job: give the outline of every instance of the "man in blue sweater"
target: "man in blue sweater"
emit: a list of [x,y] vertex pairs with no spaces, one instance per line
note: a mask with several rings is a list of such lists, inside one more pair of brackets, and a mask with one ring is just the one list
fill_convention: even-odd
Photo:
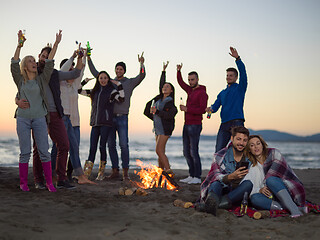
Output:
[[236,62],[240,75],[239,83],[236,83],[238,76],[238,71],[234,68],[227,68],[226,73],[227,87],[219,93],[215,102],[210,107],[206,108],[207,112],[215,113],[222,105],[220,114],[221,118],[221,124],[217,135],[216,144],[216,148],[215,152],[217,152],[223,148],[227,145],[230,139],[231,135],[231,127],[238,126],[244,126],[244,118],[243,107],[247,85],[247,76],[245,66],[241,60],[236,49],[230,46],[230,55],[236,59]]

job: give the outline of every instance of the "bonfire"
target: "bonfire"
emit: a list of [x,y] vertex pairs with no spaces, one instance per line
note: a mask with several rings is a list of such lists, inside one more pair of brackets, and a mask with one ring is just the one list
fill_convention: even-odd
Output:
[[164,188],[172,191],[176,191],[180,188],[178,184],[174,181],[173,176],[172,174],[168,174],[167,172],[160,168],[156,166],[149,163],[150,164],[145,164],[141,161],[140,160],[136,160],[136,164],[142,169],[139,171],[134,170],[134,173],[138,175],[141,179],[141,183],[139,182],[135,182],[138,186],[145,189],[156,188]]

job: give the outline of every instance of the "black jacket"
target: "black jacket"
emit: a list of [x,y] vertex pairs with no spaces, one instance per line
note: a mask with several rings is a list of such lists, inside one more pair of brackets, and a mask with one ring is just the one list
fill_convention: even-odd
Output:
[[90,126],[112,126],[113,124],[113,114],[114,102],[111,98],[112,92],[116,89],[110,84],[108,84],[108,85],[104,87],[99,87],[101,88],[97,91],[96,91],[92,99],[91,105],[92,107],[91,109]]
[[[172,135],[175,125],[175,115],[176,115],[178,111],[175,105],[173,100],[166,103],[162,111],[157,110],[155,114],[157,114],[161,119],[165,135]],[[153,115],[150,111],[153,99],[156,103],[160,98],[163,95],[159,94],[148,102],[147,103],[144,110],[144,115],[153,120]],[[163,71],[161,77],[159,87],[160,93],[161,93],[163,85],[164,85],[166,77],[165,75],[165,71]]]

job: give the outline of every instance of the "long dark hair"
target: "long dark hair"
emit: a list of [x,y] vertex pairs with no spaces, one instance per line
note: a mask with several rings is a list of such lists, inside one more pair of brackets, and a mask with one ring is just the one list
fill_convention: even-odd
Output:
[[[172,90],[172,91],[169,96],[173,99],[173,103],[174,105],[175,95],[175,89],[173,85],[169,82],[165,82],[162,87],[166,84],[169,84]],[[162,90],[161,93],[158,95],[160,100],[160,97],[162,100],[163,96]]]
[[100,71],[97,77],[96,78],[96,82],[92,90],[91,91],[90,97],[92,101],[93,100],[95,93],[100,89],[101,85],[99,81],[99,76],[103,73],[105,73],[107,75],[108,79],[109,79],[107,84],[106,86],[112,85],[112,83],[111,83],[109,74],[105,71]]

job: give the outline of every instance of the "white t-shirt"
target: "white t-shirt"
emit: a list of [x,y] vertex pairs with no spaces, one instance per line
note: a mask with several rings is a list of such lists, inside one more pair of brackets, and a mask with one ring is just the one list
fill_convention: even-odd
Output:
[[249,180],[252,182],[253,186],[250,196],[253,194],[258,193],[260,189],[266,186],[264,178],[265,178],[265,175],[263,169],[263,165],[258,162],[257,163],[255,166],[250,167],[248,174],[246,175],[242,181]]

